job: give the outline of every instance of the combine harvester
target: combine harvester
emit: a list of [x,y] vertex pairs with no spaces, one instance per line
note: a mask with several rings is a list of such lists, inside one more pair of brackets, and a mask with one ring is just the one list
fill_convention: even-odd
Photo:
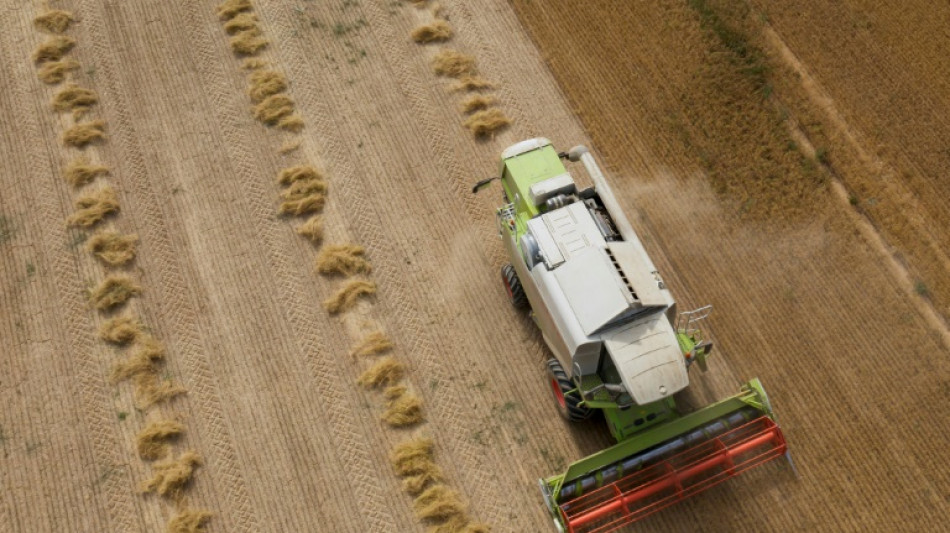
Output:
[[[764,389],[756,378],[743,385],[739,394],[689,414],[678,411],[673,395],[688,386],[688,367],[695,362],[704,371],[712,343],[706,340],[698,323],[709,314],[710,306],[677,315],[675,302],[622,211],[592,155],[582,145],[558,154],[547,139],[537,138],[518,143],[503,151],[499,176],[481,181],[473,188],[474,193],[496,179],[501,179],[505,204],[496,211],[499,231],[511,261],[502,268],[502,277],[514,307],[528,309],[555,357],[547,362],[548,379],[562,417],[571,421],[585,420],[600,409],[618,444],[570,465],[564,474],[540,480],[541,492],[559,531],[574,533],[608,532],[633,522],[761,464],[788,453],[783,434],[776,423]],[[582,161],[595,187],[580,190],[560,160]]]

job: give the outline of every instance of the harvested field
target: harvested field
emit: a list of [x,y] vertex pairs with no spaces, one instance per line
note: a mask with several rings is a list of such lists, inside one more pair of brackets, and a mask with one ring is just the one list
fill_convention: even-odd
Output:
[[[602,420],[569,426],[553,407],[543,363],[549,354],[532,320],[512,310],[497,271],[506,260],[495,227],[498,187],[471,195],[473,182],[496,174],[498,153],[519,140],[546,135],[560,151],[581,143],[591,148],[682,310],[714,304],[707,326],[716,343],[708,374],[691,368],[689,402],[698,406],[734,392],[741,380],[762,378],[791,447],[800,479],[778,461],[659,513],[623,531],[932,531],[950,514],[947,456],[949,362],[947,153],[950,5],[935,2],[593,1],[419,2],[275,2],[58,2],[50,6],[73,13],[66,34],[50,35],[33,23],[42,5],[0,0],[5,16],[0,41],[0,313],[0,531],[271,531],[519,533],[553,531],[536,482],[611,443]],[[313,269],[322,251],[345,242],[361,246],[372,270],[324,277]],[[93,92],[98,102],[82,123],[49,107],[53,97],[71,83]],[[168,447],[162,463],[140,458],[137,437],[163,418],[188,427],[177,439],[148,438]],[[126,274],[142,297],[119,296],[112,311],[98,312],[87,296],[118,272]],[[95,255],[105,232],[138,237],[131,260],[108,264]],[[511,124],[477,140],[461,123],[488,109],[501,111]],[[451,41],[420,46],[409,35],[439,17],[452,25]],[[255,117],[253,106],[277,97],[267,107],[270,128]],[[97,172],[63,173],[81,158]],[[107,184],[115,189],[104,204],[91,198]],[[77,219],[79,209],[114,206]],[[427,438],[415,452],[399,445]]]

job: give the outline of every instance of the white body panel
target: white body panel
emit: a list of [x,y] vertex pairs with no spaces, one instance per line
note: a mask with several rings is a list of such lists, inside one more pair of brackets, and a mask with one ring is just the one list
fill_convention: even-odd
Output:
[[[505,244],[547,344],[570,374],[588,375],[599,372],[605,348],[620,376],[621,383],[634,401],[641,405],[664,399],[689,385],[686,363],[667,315],[675,304],[638,239],[623,214],[591,156],[585,152],[580,158],[598,186],[597,192],[603,207],[623,239],[608,241],[596,222],[590,207],[580,200],[542,214],[528,221],[527,230],[537,243],[541,258],[529,271],[514,240],[514,235],[501,224]],[[513,157],[546,144],[546,140],[535,139],[516,144],[505,151],[503,157]],[[568,182],[562,174],[535,185],[540,194],[563,190]]]

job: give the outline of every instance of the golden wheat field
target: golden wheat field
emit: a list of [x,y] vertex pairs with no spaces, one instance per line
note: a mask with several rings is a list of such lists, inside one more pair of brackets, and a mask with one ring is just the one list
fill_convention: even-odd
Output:
[[533,321],[512,309],[498,273],[506,259],[493,222],[498,193],[471,194],[472,184],[496,173],[499,152],[516,141],[544,135],[561,151],[583,143],[597,155],[634,227],[683,309],[714,304],[709,324],[717,345],[708,373],[691,370],[689,399],[700,405],[733,393],[739,384],[757,375],[767,387],[798,472],[777,461],[651,516],[623,531],[940,531],[950,511],[950,330],[950,66],[950,4],[938,2],[703,0],[485,0],[202,0],[186,1],[0,0],[0,354],[0,532],[108,531],[529,533],[554,531],[536,482],[611,444],[602,420],[568,426],[557,414],[544,376],[548,351]]

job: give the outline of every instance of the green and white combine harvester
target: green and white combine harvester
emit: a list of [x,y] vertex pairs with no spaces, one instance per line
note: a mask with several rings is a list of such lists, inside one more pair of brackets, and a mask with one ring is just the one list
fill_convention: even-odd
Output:
[[[788,452],[784,436],[775,421],[766,393],[756,378],[743,385],[739,394],[688,414],[678,410],[673,395],[689,386],[688,369],[695,362],[704,372],[711,345],[698,325],[708,314],[710,306],[678,315],[675,302],[623,212],[592,155],[582,145],[558,154],[547,139],[537,138],[518,143],[503,151],[499,176],[478,182],[475,192],[497,178],[502,182],[504,205],[496,210],[499,230],[511,262],[503,267],[502,276],[513,305],[530,311],[554,357],[547,364],[549,382],[562,417],[573,422],[586,419],[599,409],[618,444],[571,464],[563,474],[540,480],[541,491],[559,532],[610,532]],[[581,161],[595,186],[580,190],[561,160]]]

